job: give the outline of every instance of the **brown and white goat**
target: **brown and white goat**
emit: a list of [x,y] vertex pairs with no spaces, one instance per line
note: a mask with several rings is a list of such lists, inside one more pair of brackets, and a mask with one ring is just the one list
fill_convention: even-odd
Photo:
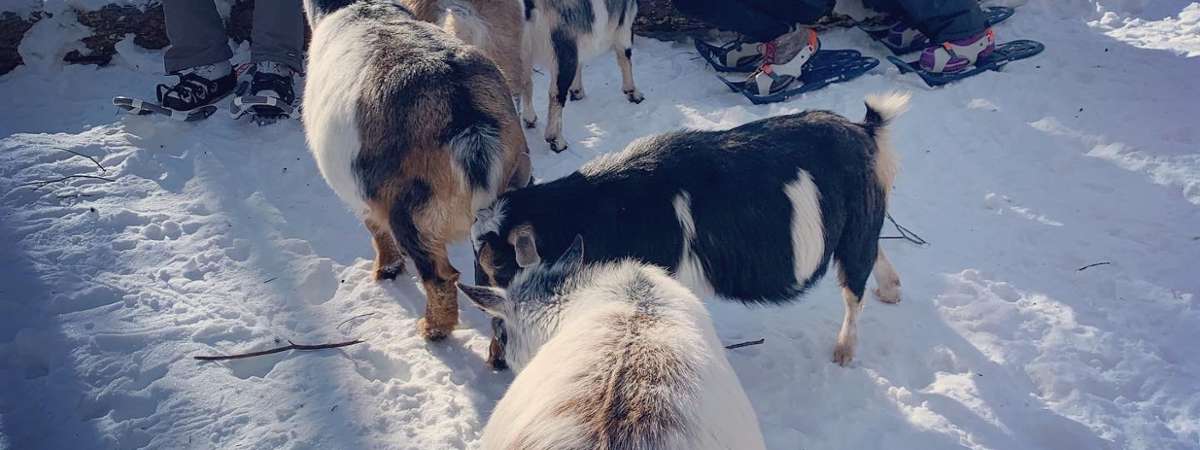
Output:
[[526,126],[532,128],[536,121],[536,115],[532,110],[532,67],[528,61],[524,39],[524,21],[521,1],[515,0],[401,0],[402,4],[409,8],[417,19],[436,24],[465,43],[477,47],[497,65],[504,75],[511,93],[524,100],[518,104],[528,106]]
[[427,301],[425,316],[418,325],[426,339],[443,339],[456,326],[458,317],[456,283],[460,274],[449,262],[445,245],[466,236],[476,210],[488,206],[502,190],[528,182],[530,169],[526,144],[505,80],[492,62],[476,49],[468,46],[431,24],[418,21],[404,8],[388,1],[305,0],[305,7],[313,33],[307,65],[303,121],[308,144],[325,179],[338,196],[363,218],[373,238],[376,251],[375,278],[388,280],[403,271],[403,257],[410,256],[424,285]]

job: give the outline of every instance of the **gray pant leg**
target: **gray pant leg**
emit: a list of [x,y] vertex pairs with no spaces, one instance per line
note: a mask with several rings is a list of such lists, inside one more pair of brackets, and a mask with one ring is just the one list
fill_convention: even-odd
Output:
[[228,45],[223,22],[212,1],[202,0],[163,0],[166,30],[172,45],[165,53],[164,64],[167,74],[194,67],[229,60],[233,55]]
[[864,4],[875,9],[890,12],[902,10],[909,19],[911,24],[936,43],[966,38],[983,31],[986,27],[986,21],[977,0],[875,0],[864,2]]
[[303,71],[304,67],[302,48],[305,28],[301,0],[256,0],[253,14],[251,56],[252,62],[269,61],[287,65],[297,72]]

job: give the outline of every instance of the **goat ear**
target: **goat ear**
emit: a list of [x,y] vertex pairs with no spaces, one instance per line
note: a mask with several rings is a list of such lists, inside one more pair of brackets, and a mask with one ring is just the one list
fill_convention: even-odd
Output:
[[500,307],[506,299],[505,291],[497,288],[469,285],[458,283],[457,286],[474,304],[490,315],[495,316],[500,316]]
[[584,254],[584,245],[582,235],[576,235],[571,245],[559,258],[556,264],[559,268],[568,271],[573,271],[578,269],[582,266]]
[[484,241],[475,253],[475,284],[480,285],[484,285],[495,286],[494,277],[495,268],[494,253],[491,244]]
[[514,232],[513,244],[515,249],[516,261],[521,268],[528,268],[536,265],[541,262],[541,258],[537,251],[536,242],[533,231],[531,227],[523,227]]

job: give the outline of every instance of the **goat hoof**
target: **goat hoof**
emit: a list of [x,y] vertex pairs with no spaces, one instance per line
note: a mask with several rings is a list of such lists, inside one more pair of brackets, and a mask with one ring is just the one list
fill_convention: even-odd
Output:
[[899,289],[891,289],[883,290],[878,288],[874,290],[875,297],[880,301],[887,304],[898,304],[901,300]]
[[536,128],[537,120],[536,115],[534,118],[530,119],[522,119],[524,124],[525,128],[530,129]]
[[493,370],[498,371],[503,371],[508,369],[508,363],[503,359],[496,359],[487,363],[489,367]]
[[585,93],[583,89],[576,90],[569,90],[569,97],[571,101],[577,101],[581,100],[585,98]]
[[547,138],[546,141],[549,145],[552,152],[556,153],[560,153],[566,150],[568,145],[559,138],[555,137],[556,138]]
[[453,327],[441,327],[430,325],[425,317],[418,320],[417,326],[418,331],[426,340],[433,341],[440,341],[449,336]]
[[833,361],[840,366],[845,367],[849,365],[852,362],[854,354],[854,350],[852,346],[839,344],[835,347]]
[[627,97],[628,101],[635,104],[639,104],[644,101],[644,95],[635,89],[631,90],[623,91]]

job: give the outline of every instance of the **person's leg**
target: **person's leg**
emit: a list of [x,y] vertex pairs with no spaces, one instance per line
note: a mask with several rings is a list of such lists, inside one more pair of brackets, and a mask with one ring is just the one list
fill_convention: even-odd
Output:
[[212,1],[199,0],[163,0],[166,30],[172,45],[167,49],[164,59],[166,73],[174,73],[190,68],[227,61],[233,55],[228,45],[222,20]]
[[816,31],[807,26],[812,24],[832,11],[836,0],[791,0],[787,1],[767,0],[748,0],[754,9],[771,14],[790,24],[789,31],[762,45],[763,56],[758,70],[747,80],[753,82],[760,95],[772,94],[788,87],[800,77],[809,61],[821,47]]
[[302,50],[304,31],[304,21],[301,0],[271,0],[255,2],[252,30],[251,62],[257,63],[267,61],[283,64],[295,71],[302,71],[304,65]]
[[675,0],[673,3],[677,10],[687,16],[703,21],[720,29],[739,33],[756,42],[765,42],[770,41],[788,32],[793,23],[789,23],[786,17],[766,13],[759,9],[752,7],[752,1],[719,0]]
[[793,26],[797,24],[808,25],[813,24],[831,12],[835,6],[837,0],[745,0],[747,5],[761,14],[773,16],[778,20]]
[[895,0],[863,0],[863,5],[864,7],[883,14],[891,16],[905,16],[906,12],[902,6]]
[[925,48],[918,61],[919,67],[932,72],[954,72],[966,69],[991,53],[995,47],[995,36],[987,26],[986,17],[977,2],[973,0],[945,0],[936,2],[917,0],[895,0],[905,11],[911,25],[929,39],[928,43],[933,44]]
[[295,100],[293,73],[304,70],[302,50],[304,31],[302,5],[299,0],[271,0],[256,2],[253,15],[251,53],[251,60],[255,65],[249,89],[234,100],[234,115],[250,113],[255,123],[262,125],[273,123],[280,119],[290,117],[292,104]]
[[[984,14],[976,0],[949,0],[939,1],[917,0],[889,0],[902,9],[913,27],[917,28],[934,43],[939,43],[958,40],[975,36],[984,31],[987,26]],[[887,3],[878,0],[877,3]]]

